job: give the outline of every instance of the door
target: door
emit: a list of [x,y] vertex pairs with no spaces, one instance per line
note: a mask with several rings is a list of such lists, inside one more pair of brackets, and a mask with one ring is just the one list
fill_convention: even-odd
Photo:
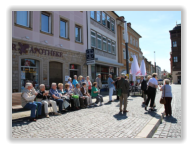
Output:
[[51,88],[52,81],[53,82],[57,83],[58,86],[58,83],[63,83],[62,70],[62,63],[56,62],[50,62],[49,65],[49,84]]
[[73,80],[74,79],[74,75],[77,75],[77,71],[75,70],[70,70],[70,76],[72,79]]

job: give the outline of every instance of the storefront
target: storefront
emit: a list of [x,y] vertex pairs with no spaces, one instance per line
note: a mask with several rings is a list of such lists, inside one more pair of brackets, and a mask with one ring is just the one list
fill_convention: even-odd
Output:
[[36,43],[23,41],[18,39],[13,39],[12,48],[12,92],[21,92],[24,88],[26,82],[32,82],[34,87],[38,88],[40,84],[45,84],[47,89],[51,88],[50,87],[52,82],[61,83],[65,84],[68,80],[69,76],[73,78],[74,75],[80,75],[87,76],[87,65],[85,65],[85,53],[82,53],[71,50],[66,50],[62,48],[53,47]]

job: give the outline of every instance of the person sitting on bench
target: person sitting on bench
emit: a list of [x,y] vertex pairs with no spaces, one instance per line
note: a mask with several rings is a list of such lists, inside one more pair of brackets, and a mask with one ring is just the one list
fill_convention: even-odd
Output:
[[[35,90],[32,84],[33,83],[26,83],[25,87],[22,92],[21,96],[21,100],[22,106],[23,108],[31,110],[30,122],[31,121],[36,121],[35,117],[40,119],[41,118],[40,114],[41,116],[41,108],[42,104],[43,103],[34,101],[36,97],[37,93],[38,94]],[[35,112],[37,108],[37,117],[34,115],[36,115]]]
[[62,113],[62,109],[63,99],[61,99],[61,94],[58,92],[56,83],[52,83],[52,87],[49,92],[52,98],[52,100],[54,100],[59,106],[59,113]]
[[49,118],[48,109],[48,104],[51,104],[53,109],[54,115],[61,115],[61,114],[57,112],[56,102],[52,100],[48,99],[50,98],[49,92],[48,94],[48,91],[45,91],[45,86],[46,85],[42,84],[40,86],[40,91],[37,95],[36,97],[41,99],[38,100],[44,105],[44,109],[46,117],[47,118]]

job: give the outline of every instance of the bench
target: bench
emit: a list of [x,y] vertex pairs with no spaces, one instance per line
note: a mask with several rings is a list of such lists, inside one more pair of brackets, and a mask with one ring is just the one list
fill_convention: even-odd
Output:
[[23,107],[21,105],[21,92],[17,92],[19,93],[12,93],[12,109],[15,110],[19,109],[23,109]]

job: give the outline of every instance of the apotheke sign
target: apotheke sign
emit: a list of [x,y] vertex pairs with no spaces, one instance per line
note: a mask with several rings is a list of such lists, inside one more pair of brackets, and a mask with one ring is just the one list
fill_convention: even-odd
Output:
[[[22,55],[24,52],[25,54],[29,52],[32,53],[39,53],[41,55],[46,55],[50,56],[63,57],[62,52],[58,52],[53,50],[49,50],[35,47],[34,49],[32,45],[30,49],[29,46],[29,44],[23,44],[19,42],[18,41],[18,46],[19,44],[20,48],[16,49],[16,44],[12,43],[12,50],[19,51],[20,54]],[[27,50],[28,49],[30,50]]]

